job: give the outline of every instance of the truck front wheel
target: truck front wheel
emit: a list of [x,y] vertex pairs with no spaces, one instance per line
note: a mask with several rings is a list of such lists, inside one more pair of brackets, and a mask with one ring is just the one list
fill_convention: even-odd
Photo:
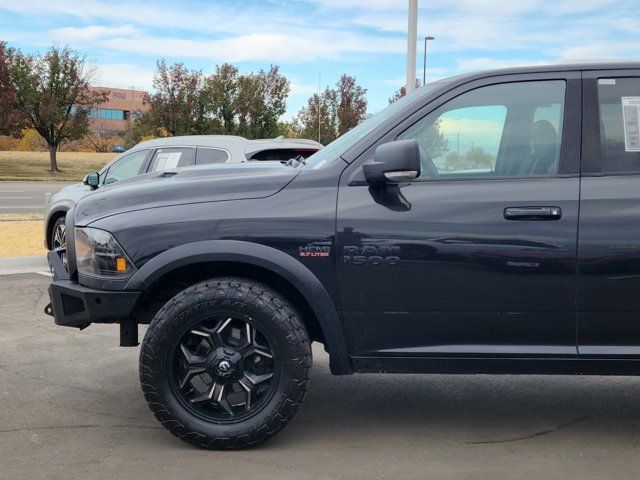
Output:
[[294,415],[303,399],[308,385],[311,362],[310,340],[294,308],[278,293],[266,286],[252,280],[236,278],[217,278],[191,286],[174,297],[161,308],[150,324],[141,347],[140,358],[140,375],[143,393],[151,410],[164,427],[181,439],[198,447],[214,449],[237,449],[259,444],[282,429]]

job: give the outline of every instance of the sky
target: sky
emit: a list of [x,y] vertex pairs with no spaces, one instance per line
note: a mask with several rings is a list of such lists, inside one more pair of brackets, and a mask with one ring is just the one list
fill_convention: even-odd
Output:
[[[50,45],[69,46],[83,53],[98,69],[96,84],[151,89],[156,59],[164,58],[168,63],[182,62],[189,68],[209,73],[220,63],[231,62],[243,72],[256,71],[275,63],[292,82],[285,120],[296,114],[318,87],[333,86],[343,73],[352,74],[367,91],[370,114],[385,108],[392,93],[405,83],[406,60],[407,0],[153,0],[0,0],[0,39],[28,53],[44,52]],[[419,0],[418,38],[430,35],[436,38],[427,45],[427,81],[465,72],[492,68],[563,62],[640,59],[640,8],[636,0]],[[422,79],[422,40],[418,40],[418,75]]]

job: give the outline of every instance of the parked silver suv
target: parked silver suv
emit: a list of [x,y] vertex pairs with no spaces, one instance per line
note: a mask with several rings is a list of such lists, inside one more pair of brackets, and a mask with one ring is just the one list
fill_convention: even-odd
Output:
[[83,183],[72,184],[64,188],[49,198],[44,218],[45,224],[45,246],[50,250],[64,246],[65,228],[64,219],[67,211],[77,203],[79,199],[97,188],[144,173],[176,169],[198,165],[229,163],[241,163],[251,161],[283,161],[300,156],[306,158],[322,148],[322,144],[312,140],[283,138],[252,140],[237,136],[221,135],[204,135],[200,136],[180,136],[155,139],[139,143],[113,160],[98,172],[87,175]]

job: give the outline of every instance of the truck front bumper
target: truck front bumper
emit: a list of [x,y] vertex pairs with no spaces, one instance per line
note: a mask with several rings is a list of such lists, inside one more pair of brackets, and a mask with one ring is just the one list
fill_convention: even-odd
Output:
[[50,251],[47,256],[53,276],[53,280],[48,289],[51,303],[45,307],[45,313],[54,317],[56,325],[84,328],[93,323],[121,323],[130,319],[132,311],[142,292],[132,291],[111,291],[90,289],[71,280],[62,262],[59,251]]

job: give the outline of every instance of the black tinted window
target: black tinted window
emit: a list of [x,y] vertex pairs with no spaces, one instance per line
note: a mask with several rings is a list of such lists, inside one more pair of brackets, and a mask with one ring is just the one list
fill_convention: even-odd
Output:
[[230,158],[227,152],[223,150],[211,148],[198,148],[196,156],[196,165],[222,163],[226,162]]
[[608,173],[625,172],[640,172],[640,78],[607,78],[598,80],[598,88],[600,119],[600,129],[601,155],[603,171]]
[[265,161],[285,161],[298,156],[302,156],[303,158],[307,158],[318,150],[316,149],[270,149],[268,150],[264,150],[256,153],[251,156],[250,160]]
[[171,169],[180,168],[194,165],[195,161],[195,149],[188,147],[175,147],[171,148],[167,148],[157,149],[151,162],[149,169],[150,172]]

